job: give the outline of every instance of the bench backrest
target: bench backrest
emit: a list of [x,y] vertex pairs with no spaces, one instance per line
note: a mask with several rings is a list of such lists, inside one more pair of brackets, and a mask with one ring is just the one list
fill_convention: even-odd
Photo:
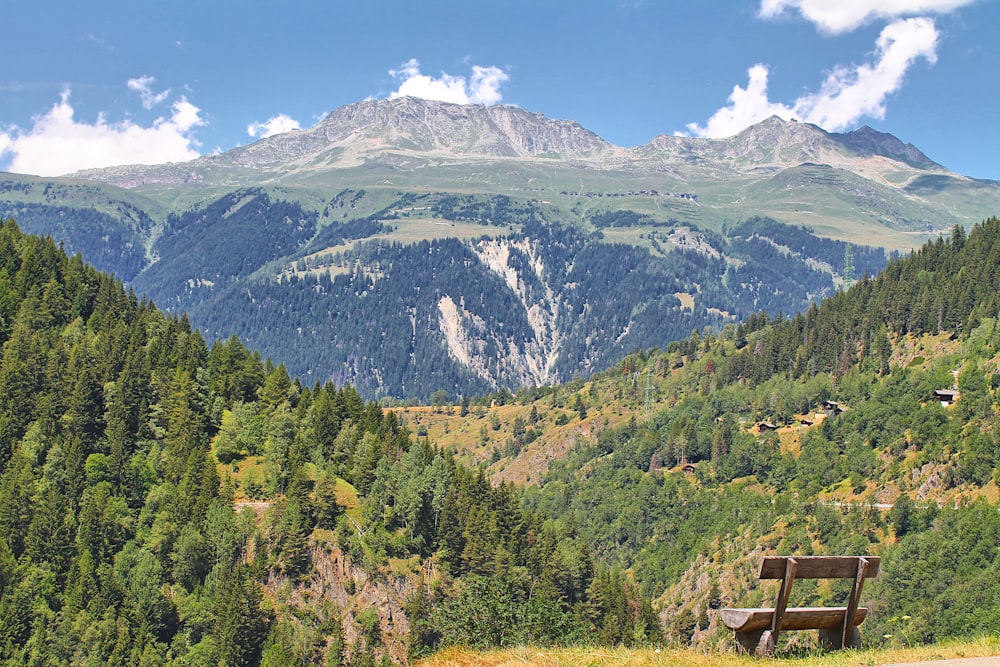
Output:
[[[858,561],[863,557],[859,556],[796,556],[794,557],[764,557],[761,564],[759,579],[784,579],[786,575],[786,563],[789,558],[794,558],[797,564],[795,579],[843,578],[854,579],[858,571]],[[869,562],[864,578],[874,578],[878,575],[880,563],[880,557],[872,556],[863,556]]]

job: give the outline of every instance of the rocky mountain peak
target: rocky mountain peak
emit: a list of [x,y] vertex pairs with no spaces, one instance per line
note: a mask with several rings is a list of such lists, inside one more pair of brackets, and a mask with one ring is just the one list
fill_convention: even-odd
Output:
[[506,105],[464,105],[407,97],[386,100],[370,100],[342,107],[331,113],[318,127],[331,144],[348,144],[364,142],[371,146],[425,152],[441,151],[459,155],[478,155],[494,157],[557,157],[572,158],[610,151],[613,147],[594,133],[571,121],[549,119],[541,114]]
[[929,158],[912,144],[904,143],[892,134],[883,133],[866,125],[858,129],[848,133],[837,135],[842,143],[853,151],[860,155],[878,155],[906,163],[916,168],[937,170],[944,168]]
[[716,174],[791,167],[806,162],[826,162],[834,154],[843,152],[829,134],[815,125],[785,120],[777,116],[772,116],[728,138],[693,138],[662,135],[653,139],[650,143],[635,149],[636,153],[648,159],[681,162],[687,165],[711,170]]
[[367,100],[338,108],[314,127],[273,136],[217,155],[208,155],[186,163],[145,167],[138,165],[85,171],[77,175],[129,188],[152,183],[191,183],[239,185],[312,177],[321,172],[381,164],[405,171],[426,167],[503,160],[544,160],[552,165],[608,172],[622,170],[634,173],[670,173],[686,181],[704,178],[715,180],[734,174],[765,174],[812,161],[880,179],[879,170],[897,168],[887,163],[877,167],[864,158],[879,156],[918,170],[945,171],[913,146],[867,126],[846,134],[829,133],[814,125],[771,117],[724,140],[662,135],[641,146],[625,148],[611,144],[575,121],[551,119],[541,114],[510,105],[464,105],[407,97],[392,99]]
[[777,116],[771,116],[763,121],[747,128],[727,141],[731,153],[734,157],[739,156],[752,162],[765,162],[772,161],[782,163],[799,162],[819,159],[824,151],[831,147],[830,135],[817,126],[792,120],[784,120]]

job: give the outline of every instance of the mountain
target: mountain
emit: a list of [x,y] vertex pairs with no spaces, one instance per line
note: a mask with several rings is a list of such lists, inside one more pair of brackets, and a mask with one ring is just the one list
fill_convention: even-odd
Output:
[[439,390],[455,396],[564,381],[608,367],[635,349],[662,346],[695,330],[717,328],[757,312],[794,314],[860,276],[881,270],[888,250],[906,250],[955,225],[970,226],[1000,209],[1000,184],[957,176],[894,137],[867,127],[842,135],[772,117],[727,140],[660,136],[638,147],[616,147],[573,121],[553,120],[518,107],[462,105],[405,98],[362,102],[337,109],[317,125],[181,164],[114,167],[53,180],[0,174],[0,217],[14,217],[29,232],[52,235],[100,269],[113,272],[168,311],[186,313],[213,340],[237,334],[263,354],[284,360],[303,379],[354,383],[368,397],[424,398]]
[[868,126],[863,127],[848,133],[839,136],[844,145],[854,150],[860,155],[879,155],[894,160],[906,163],[916,168],[933,170],[943,168],[931,160],[910,143],[904,144],[894,136],[877,131]]
[[865,127],[846,134],[828,133],[813,125],[771,117],[729,139],[699,139],[662,135],[641,146],[629,148],[614,146],[575,122],[549,119],[540,114],[509,106],[460,105],[407,97],[390,100],[372,100],[341,107],[311,129],[291,131],[219,154],[206,156],[182,165],[117,167],[82,171],[77,176],[130,187],[157,182],[181,183],[191,179],[203,183],[241,184],[241,171],[234,176],[226,169],[253,169],[259,182],[304,178],[311,173],[356,167],[374,162],[399,160],[395,167],[405,171],[457,161],[543,161],[599,171],[670,172],[689,178],[681,169],[699,167],[732,174],[791,167],[807,162],[827,163],[855,171],[863,159],[882,158],[919,170],[947,173],[946,169],[892,136]]
[[639,147],[616,147],[573,121],[555,120],[513,106],[458,105],[412,98],[366,101],[338,108],[313,128],[290,132],[186,163],[150,166],[135,165],[83,171],[74,176],[119,186],[157,201],[159,207],[179,211],[237,187],[282,187],[285,197],[308,204],[318,196],[327,198],[344,189],[416,192],[438,191],[537,198],[558,209],[605,207],[657,214],[717,230],[731,222],[764,215],[789,224],[804,225],[827,237],[905,250],[956,224],[971,225],[993,214],[1000,205],[1000,184],[957,175],[893,136],[865,127],[846,133],[829,133],[813,125],[770,118],[727,139],[703,139],[662,135]]
[[[137,277],[133,286],[172,310],[184,310],[211,339],[236,335],[305,379],[355,384],[366,396],[426,399],[439,389],[456,396],[563,381],[607,367],[632,350],[663,345],[696,330],[718,327],[759,310],[797,312],[822,295],[832,294],[844,279],[848,259],[859,275],[878,272],[886,261],[883,251],[818,238],[806,231],[761,219],[738,225],[723,236],[685,226],[607,214],[590,218],[598,231],[588,233],[558,220],[546,220],[544,211],[531,204],[515,205],[507,199],[433,195],[404,197],[367,222],[330,223],[313,235],[317,219],[260,191],[241,190],[204,208],[170,219],[156,245],[162,258]],[[610,241],[633,224],[646,224],[645,247]],[[447,223],[445,237],[426,236],[427,213]],[[241,235],[241,226],[252,224],[259,230],[256,236]],[[393,240],[408,235],[425,237],[402,244]]]
[[75,175],[131,188],[153,183],[218,183],[241,186],[247,174],[242,170],[251,170],[256,183],[297,181],[335,169],[347,169],[381,161],[409,171],[420,165],[472,160],[535,159],[555,159],[595,164],[623,152],[574,122],[549,119],[540,114],[509,106],[460,105],[406,97],[393,100],[371,100],[341,107],[312,128],[285,133],[219,154],[206,156],[187,163],[156,166],[128,166],[83,171]]
[[665,164],[687,160],[722,171],[745,172],[793,167],[808,162],[824,163],[850,170],[860,170],[861,161],[870,158],[883,158],[917,169],[945,173],[946,169],[932,161],[911,145],[905,145],[893,136],[875,131],[867,126],[846,134],[828,133],[815,125],[783,120],[775,115],[727,139],[697,139],[662,135],[633,151],[652,160],[658,159]]
[[[638,191],[656,191],[663,196],[631,198],[625,205],[646,210],[663,208],[698,225],[717,228],[725,221],[763,214],[790,224],[805,224],[837,238],[869,241],[880,236],[890,248],[911,248],[924,240],[905,233],[950,229],[955,224],[974,225],[1000,206],[1000,183],[975,181],[953,173],[895,137],[866,127],[847,133],[829,133],[816,126],[772,117],[727,139],[704,139],[662,135],[641,146],[626,148],[612,145],[573,121],[554,120],[513,106],[459,105],[411,98],[371,100],[339,108],[314,127],[263,139],[253,144],[181,164],[118,167],[80,172],[77,176],[141,191],[160,192],[163,185],[223,188],[274,184],[330,190],[332,183],[356,188],[391,187],[414,192],[435,189],[508,195],[529,192],[567,204],[597,197],[607,198]],[[787,173],[811,167],[823,168],[798,177],[789,186]],[[691,194],[697,199],[677,200],[666,194]],[[962,201],[971,188],[976,195],[973,201]]]

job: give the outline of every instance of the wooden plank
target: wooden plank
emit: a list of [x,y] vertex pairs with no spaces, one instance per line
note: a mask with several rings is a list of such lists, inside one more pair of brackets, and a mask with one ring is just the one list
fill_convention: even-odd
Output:
[[[847,611],[847,607],[829,607],[821,608],[812,607],[808,608],[786,608],[782,623],[782,630],[795,630],[829,628],[839,628],[842,624]],[[770,628],[773,621],[774,608],[728,608],[721,610],[722,622],[729,628],[738,632],[750,632]],[[867,618],[868,608],[858,607],[854,616],[853,625],[859,625]]]
[[[810,579],[821,578],[847,578],[854,579],[857,572],[859,559],[864,558],[868,561],[868,566],[865,574],[866,578],[874,578],[878,575],[880,563],[880,557],[869,556],[794,556],[797,563],[796,578],[806,578]],[[761,579],[785,579],[785,564],[790,557],[763,557],[759,577]]]
[[869,566],[869,562],[867,558],[859,558],[858,565],[851,592],[847,601],[847,611],[845,616],[841,633],[842,639],[842,645],[848,645],[851,632],[853,628],[853,621],[862,591],[867,572]]
[[776,644],[782,628],[784,614],[787,607],[787,603],[795,580],[798,563],[795,558],[787,558],[785,561],[785,571],[772,619],[771,633],[772,641]]

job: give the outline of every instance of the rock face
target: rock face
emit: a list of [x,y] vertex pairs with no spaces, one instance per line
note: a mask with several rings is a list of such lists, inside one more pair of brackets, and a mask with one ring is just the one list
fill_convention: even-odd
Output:
[[456,156],[519,157],[559,156],[566,159],[600,155],[614,150],[613,146],[573,121],[551,120],[540,114],[509,106],[460,105],[405,97],[392,100],[372,100],[346,106],[334,111],[315,128],[332,146],[366,145],[370,147],[392,148],[423,152],[445,152]]
[[787,121],[773,116],[731,137],[722,139],[701,139],[661,135],[647,144],[631,150],[639,160],[680,169],[710,170],[720,173],[746,173],[774,171],[807,163],[825,164],[853,171],[857,169],[856,165],[870,158],[881,158],[917,169],[943,172],[947,171],[910,144],[904,144],[894,136],[876,131],[867,126],[846,134],[830,133],[812,124]]
[[[410,626],[404,607],[410,597],[437,574],[432,560],[421,564],[419,571],[402,574],[393,574],[382,571],[370,572],[354,561],[336,544],[313,544],[310,553],[312,568],[307,578],[292,579],[272,573],[265,587],[270,595],[279,597],[292,608],[307,608],[314,610],[326,604],[332,605],[332,612],[339,620],[344,640],[345,659],[349,660],[361,652],[370,652],[379,660],[384,656],[396,664],[404,664],[408,656],[407,649]],[[358,616],[369,610],[374,611],[378,621],[378,633],[382,641],[382,647],[368,647]]]
[[[515,337],[497,338],[497,333],[489,331],[484,320],[465,308],[463,303],[446,294],[438,302],[440,330],[452,358],[494,386],[539,386],[557,382],[556,365],[565,333],[558,328],[560,310],[564,304],[551,284],[545,281],[546,268],[538,244],[528,239],[486,239],[473,244],[473,250],[483,265],[503,279],[521,308],[532,334],[524,338]],[[503,350],[502,356],[495,357],[488,353],[490,349]]]
[[573,121],[551,120],[540,114],[509,106],[462,105],[405,97],[392,100],[370,100],[338,108],[312,129],[284,133],[220,155],[200,158],[206,164],[228,164],[239,167],[280,169],[299,168],[314,170],[335,167],[341,168],[359,166],[388,152],[418,154],[453,158],[529,158],[594,159],[621,151]]

